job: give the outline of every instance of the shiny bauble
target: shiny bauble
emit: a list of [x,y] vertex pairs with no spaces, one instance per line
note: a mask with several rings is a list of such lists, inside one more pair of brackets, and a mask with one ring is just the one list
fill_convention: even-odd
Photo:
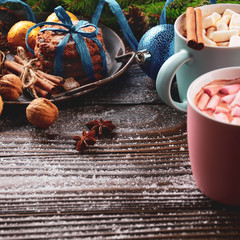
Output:
[[174,26],[171,24],[161,24],[152,28],[145,33],[140,40],[138,47],[138,50],[136,55],[136,59],[139,64],[144,72],[151,78],[155,80],[160,69],[162,65],[168,58],[174,54]]
[[[53,13],[52,13],[47,17],[46,22],[61,22],[58,18],[56,14],[55,13],[54,11]],[[76,16],[72,13],[68,11],[66,11],[70,18],[71,18],[72,22],[78,20],[77,16]]]
[[[7,38],[9,48],[13,51],[16,51],[17,47],[20,46],[24,47],[26,50],[26,45],[25,40],[26,34],[29,28],[35,25],[35,23],[30,21],[20,21],[18,22],[12,26],[8,33]],[[34,49],[36,42],[36,37],[40,29],[40,27],[36,27],[38,28],[33,29],[29,35],[28,40],[28,45],[33,49]]]

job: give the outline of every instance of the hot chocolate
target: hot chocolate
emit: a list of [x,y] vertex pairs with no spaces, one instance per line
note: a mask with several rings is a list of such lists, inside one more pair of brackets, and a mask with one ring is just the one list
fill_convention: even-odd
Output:
[[240,78],[236,79],[230,80],[216,80],[204,86],[199,93],[195,96],[195,105],[202,111],[209,116],[219,121],[240,125]]

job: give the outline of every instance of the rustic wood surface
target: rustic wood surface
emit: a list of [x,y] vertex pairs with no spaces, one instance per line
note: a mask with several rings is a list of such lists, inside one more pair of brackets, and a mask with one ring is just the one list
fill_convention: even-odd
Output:
[[[60,112],[59,118],[54,125],[45,130],[38,129],[29,124],[25,117],[24,107],[6,107],[0,119],[0,229],[0,239],[8,240],[13,239],[137,239],[240,239],[240,209],[219,204],[209,199],[198,190],[192,176],[187,144],[186,121],[186,115],[171,109],[160,101],[155,91],[154,82],[145,75],[137,64],[133,64],[124,75],[88,94],[58,105]],[[109,137],[97,141],[96,145],[81,154],[75,150],[73,136],[79,134],[86,128],[85,123],[91,120],[101,118],[112,121],[117,127]]]

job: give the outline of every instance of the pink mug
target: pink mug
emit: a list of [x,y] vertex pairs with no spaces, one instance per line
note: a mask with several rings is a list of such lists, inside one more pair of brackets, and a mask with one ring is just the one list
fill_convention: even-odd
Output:
[[203,194],[216,201],[227,205],[240,206],[240,125],[236,125],[228,123],[221,122],[214,119],[205,114],[197,108],[194,101],[196,94],[207,84],[215,80],[230,80],[240,78],[240,67],[230,67],[219,69],[205,73],[192,82],[187,92],[187,99],[188,103],[187,110],[187,125],[188,139],[189,153],[193,175],[197,185]]

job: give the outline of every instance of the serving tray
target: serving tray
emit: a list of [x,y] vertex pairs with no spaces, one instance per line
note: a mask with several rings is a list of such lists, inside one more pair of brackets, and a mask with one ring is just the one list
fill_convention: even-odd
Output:
[[[107,83],[115,79],[124,73],[129,67],[133,62],[135,58],[135,52],[130,52],[126,53],[125,45],[119,36],[111,29],[103,25],[100,25],[103,34],[103,38],[106,50],[108,72],[107,76],[103,79],[92,82],[73,89],[56,94],[50,97],[49,100],[53,102],[59,102],[78,97],[96,89],[102,85]],[[17,101],[4,101],[5,104],[18,105],[27,105],[34,99],[28,94],[22,94]],[[8,54],[7,59],[12,59],[13,56],[9,55]]]

